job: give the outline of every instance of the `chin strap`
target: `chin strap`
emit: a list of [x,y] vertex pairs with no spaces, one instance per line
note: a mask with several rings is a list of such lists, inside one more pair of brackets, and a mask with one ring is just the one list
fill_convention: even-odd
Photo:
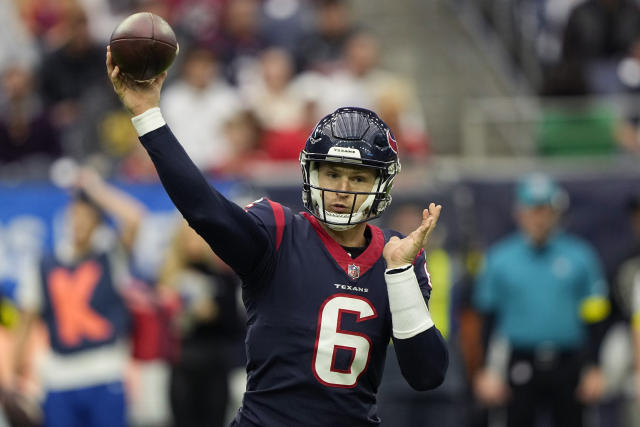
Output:
[[326,223],[325,221],[325,225],[331,229],[337,231],[343,231],[354,228],[357,224],[353,224],[343,225]]

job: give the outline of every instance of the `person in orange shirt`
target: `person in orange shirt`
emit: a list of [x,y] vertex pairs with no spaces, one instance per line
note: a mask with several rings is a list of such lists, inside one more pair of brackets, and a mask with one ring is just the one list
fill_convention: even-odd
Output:
[[[84,168],[78,175],[76,190],[68,208],[69,224],[67,239],[53,255],[45,256],[21,274],[18,290],[18,301],[23,313],[17,332],[13,366],[17,379],[25,369],[26,340],[36,320],[40,317],[49,333],[50,351],[44,360],[40,377],[46,395],[43,406],[44,425],[48,427],[117,427],[126,425],[126,410],[123,377],[128,357],[128,350],[124,342],[129,326],[129,315],[120,292],[128,281],[127,255],[133,244],[138,226],[144,214],[143,208],[138,202],[106,183],[93,171]],[[120,227],[119,239],[111,239],[103,221],[107,213],[112,215]]]

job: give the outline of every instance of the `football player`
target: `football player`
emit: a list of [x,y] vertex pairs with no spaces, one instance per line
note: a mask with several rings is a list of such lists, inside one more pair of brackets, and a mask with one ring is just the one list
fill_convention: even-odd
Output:
[[391,201],[390,190],[400,167],[393,133],[373,111],[357,108],[340,108],[320,121],[309,137],[300,155],[303,177],[303,201],[308,212],[296,213],[272,200],[260,199],[244,209],[229,201],[209,185],[168,128],[158,107],[164,75],[142,85],[128,80],[113,63],[107,49],[107,72],[124,106],[133,114],[133,123],[171,199],[189,223],[243,280],[243,298],[247,313],[247,389],[233,426],[362,426],[379,425],[375,397],[382,375],[387,345],[392,337],[403,376],[417,390],[433,389],[443,382],[448,363],[448,350],[427,309],[431,288],[421,247],[436,224],[442,207],[432,203],[423,212],[422,224],[406,238],[391,230],[382,230],[366,222],[381,215]]

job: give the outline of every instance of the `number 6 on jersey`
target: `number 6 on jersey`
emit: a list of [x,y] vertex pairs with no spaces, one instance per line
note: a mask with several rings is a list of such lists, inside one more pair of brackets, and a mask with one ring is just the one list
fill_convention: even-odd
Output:
[[[313,371],[318,381],[327,386],[350,388],[355,386],[359,377],[366,368],[368,364],[370,356],[371,341],[369,337],[360,333],[342,330],[341,326],[342,314],[349,313],[356,315],[356,321],[361,322],[377,317],[377,313],[370,301],[365,298],[346,294],[336,294],[326,299],[320,310],[313,359]],[[338,369],[334,366],[337,350],[346,350],[351,352],[350,365],[345,369]]]

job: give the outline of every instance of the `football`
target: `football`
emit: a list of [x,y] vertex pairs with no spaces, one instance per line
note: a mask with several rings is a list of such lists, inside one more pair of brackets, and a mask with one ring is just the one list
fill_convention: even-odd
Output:
[[169,68],[178,53],[179,48],[175,34],[170,25],[161,17],[149,12],[141,12],[130,15],[119,24],[113,32],[110,39],[110,49],[113,62],[119,67],[121,71],[137,81],[143,81],[152,79]]

